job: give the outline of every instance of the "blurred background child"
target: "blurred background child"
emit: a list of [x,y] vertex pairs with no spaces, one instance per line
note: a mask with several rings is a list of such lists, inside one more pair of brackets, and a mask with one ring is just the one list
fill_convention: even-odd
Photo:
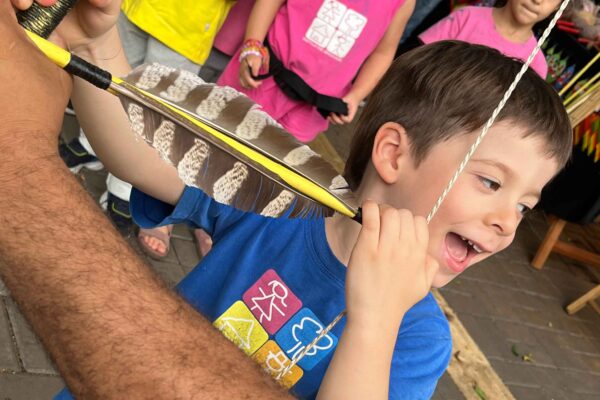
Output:
[[[369,94],[391,63],[406,23],[414,8],[415,0],[397,0],[374,4],[370,1],[322,0],[301,1],[295,0],[257,0],[249,17],[244,43],[231,60],[218,82],[243,92],[255,101],[297,139],[306,142],[313,140],[317,134],[326,130],[329,122],[340,124],[351,122],[354,117],[359,103]],[[261,74],[269,75],[261,79],[255,78]]]
[[216,36],[213,43],[213,47],[209,56],[205,63],[200,70],[199,76],[206,82],[216,82],[233,56],[243,43],[247,24],[249,16],[254,5],[255,0],[237,0],[230,10],[226,19]]
[[[498,0],[494,7],[482,7],[468,6],[455,11],[418,36],[424,44],[442,40],[459,40],[475,44],[480,44],[495,48],[510,57],[526,60],[533,49],[538,44],[533,32],[534,25],[544,20],[557,10],[561,0]],[[545,79],[548,71],[548,66],[541,50],[536,56],[530,67]]]

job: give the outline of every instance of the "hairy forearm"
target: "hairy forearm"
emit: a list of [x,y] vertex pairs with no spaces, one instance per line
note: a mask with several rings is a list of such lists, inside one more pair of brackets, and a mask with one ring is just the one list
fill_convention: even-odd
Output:
[[371,326],[366,328],[349,322],[346,326],[335,351],[334,356],[328,368],[318,393],[317,400],[356,399],[388,399],[391,361],[398,328],[394,327],[387,329],[375,329]]
[[[126,114],[118,97],[97,88],[79,78],[75,78],[72,99],[79,121],[95,152],[111,173],[154,197],[174,205],[183,191],[184,184],[178,177],[176,169],[163,161],[155,150],[133,134]],[[108,34],[114,38],[92,49],[79,50],[79,54],[87,60],[118,76],[124,76],[131,70],[121,46],[116,29]]]
[[188,305],[165,288],[113,229],[81,186],[75,181],[56,154],[56,143],[49,143],[34,132],[0,131],[0,139],[14,137],[3,150],[2,167],[11,166],[0,173],[0,274],[51,354],[69,386],[78,398],[122,399],[155,398],[181,399],[202,398],[281,398],[286,397],[253,363],[227,341]]

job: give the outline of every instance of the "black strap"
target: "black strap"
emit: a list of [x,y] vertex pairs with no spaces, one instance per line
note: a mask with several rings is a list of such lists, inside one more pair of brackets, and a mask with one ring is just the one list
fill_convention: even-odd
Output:
[[285,67],[281,61],[276,57],[268,43],[264,42],[269,51],[269,72],[258,76],[253,76],[254,79],[259,80],[265,79],[272,75],[277,84],[284,93],[292,99],[306,102],[315,106],[320,114],[326,119],[330,113],[348,115],[348,109],[347,105],[342,99],[335,97],[326,95],[319,93],[311,87],[298,75]]

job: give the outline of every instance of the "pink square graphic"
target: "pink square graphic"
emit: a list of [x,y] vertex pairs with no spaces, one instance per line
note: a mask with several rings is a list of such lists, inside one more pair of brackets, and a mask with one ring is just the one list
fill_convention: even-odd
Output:
[[302,303],[288,287],[274,270],[270,269],[263,274],[243,295],[243,300],[250,310],[266,331],[270,334],[274,334],[302,307]]

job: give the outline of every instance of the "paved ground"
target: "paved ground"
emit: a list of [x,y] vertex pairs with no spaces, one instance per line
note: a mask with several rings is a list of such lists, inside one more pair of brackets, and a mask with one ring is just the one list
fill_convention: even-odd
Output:
[[[600,316],[588,307],[572,317],[563,312],[563,306],[589,289],[597,282],[600,271],[580,266],[560,256],[551,256],[542,272],[534,270],[528,264],[547,226],[543,214],[534,214],[523,223],[512,248],[471,270],[440,291],[489,360],[496,371],[517,399],[529,400],[546,399],[600,399]],[[62,386],[62,382],[38,341],[16,307],[5,287],[0,281],[0,400],[16,400],[49,399]],[[171,254],[162,262],[149,260],[155,269],[167,282],[174,284],[195,265],[198,259],[193,241],[186,227],[178,226],[174,232]],[[461,400],[465,398],[448,375],[444,375],[433,399]],[[93,196],[98,196],[103,187],[103,173],[84,172],[80,177]],[[567,230],[566,235],[576,241],[600,242],[600,230],[584,230],[576,227]],[[329,136],[337,150],[346,156],[348,136],[345,131],[332,131]],[[72,135],[74,127],[72,118],[67,118],[65,125],[68,136]],[[473,392],[467,397],[475,399],[482,399]],[[487,399],[494,399],[494,393],[485,393]],[[134,247],[135,240],[129,239]]]

